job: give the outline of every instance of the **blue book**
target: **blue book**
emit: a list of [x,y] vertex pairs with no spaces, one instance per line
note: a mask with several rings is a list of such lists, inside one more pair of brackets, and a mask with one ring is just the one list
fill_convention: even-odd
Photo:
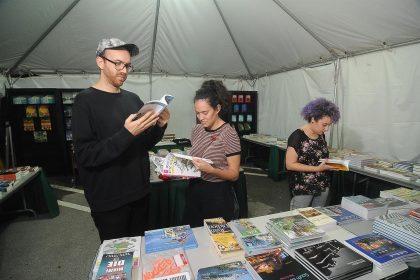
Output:
[[125,252],[127,253],[111,254],[104,254],[103,256],[95,280],[115,279],[121,279],[130,280],[131,276],[133,260],[133,252]]
[[340,206],[335,205],[333,206],[329,206],[325,207],[317,208],[316,209],[332,218],[336,220],[338,225],[355,222],[363,220],[361,217],[345,209]]
[[256,254],[261,253],[265,251],[271,250],[275,248],[279,247],[283,244],[281,242],[273,238],[273,236],[269,233],[262,233],[257,235],[244,237],[241,240],[243,244],[244,248],[247,252],[249,254]]
[[386,265],[388,263],[394,263],[397,261],[405,261],[407,257],[409,259],[417,255],[414,251],[399,244],[387,238],[377,234],[369,234],[360,236],[344,241],[356,249],[376,264],[380,266]]
[[145,233],[145,249],[146,253],[158,252],[170,249],[183,247],[184,249],[188,249],[197,248],[198,244],[192,230],[189,225],[179,226],[166,228],[147,231]]
[[200,280],[220,279],[220,280],[224,279],[247,280],[253,280],[252,276],[246,268],[244,263],[240,261],[235,261],[237,262],[233,262],[210,267],[202,268],[198,270],[197,279]]

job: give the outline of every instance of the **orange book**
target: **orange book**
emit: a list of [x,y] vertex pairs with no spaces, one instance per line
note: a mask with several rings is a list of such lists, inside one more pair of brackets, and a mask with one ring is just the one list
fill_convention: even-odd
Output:
[[350,160],[334,159],[322,159],[318,161],[321,162],[325,162],[326,164],[336,168],[337,170],[342,171],[349,171],[349,164]]

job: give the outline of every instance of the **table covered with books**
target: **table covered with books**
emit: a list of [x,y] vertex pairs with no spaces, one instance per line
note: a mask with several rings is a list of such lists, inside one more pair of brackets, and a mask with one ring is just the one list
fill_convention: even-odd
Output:
[[[188,225],[151,230],[146,232],[144,237],[136,237],[137,253],[130,260],[131,266],[123,270],[132,273],[132,279],[177,279],[234,279],[241,277],[241,279],[358,279],[362,280],[391,279],[418,280],[418,270],[413,272],[405,262],[419,261],[420,245],[420,225],[417,221],[420,217],[420,208],[414,208],[407,212],[406,208],[398,209],[386,206],[377,206],[388,210],[371,219],[364,219],[345,208],[338,205],[314,209],[310,207],[253,218],[236,220],[226,223],[221,217],[203,221],[204,226],[191,229]],[[103,257],[105,245],[116,241],[110,240],[101,245],[97,259],[93,265],[91,276],[94,280],[97,272],[108,263]],[[373,199],[362,200],[358,197],[347,199],[353,201],[362,201],[369,209]],[[398,192],[383,194],[390,196]],[[378,203],[387,198],[382,197]]]

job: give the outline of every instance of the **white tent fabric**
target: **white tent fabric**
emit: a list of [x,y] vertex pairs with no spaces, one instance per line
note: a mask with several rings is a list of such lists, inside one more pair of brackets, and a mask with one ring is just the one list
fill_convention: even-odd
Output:
[[[414,0],[314,0],[148,0],[126,0],[122,1],[100,0],[2,0],[0,4],[0,55],[1,85],[18,88],[86,88],[97,80],[97,70],[94,58],[96,46],[100,38],[117,37],[140,46],[140,55],[132,59],[135,69],[123,87],[137,93],[145,101],[158,98],[163,94],[170,93],[176,96],[172,109],[172,121],[167,132],[175,132],[180,137],[189,137],[194,118],[192,99],[195,91],[206,78],[215,77],[223,79],[230,90],[259,90],[259,132],[285,137],[304,122],[299,115],[301,107],[315,97],[323,96],[336,102],[340,107],[343,117],[332,133],[331,143],[393,159],[420,161],[420,120],[418,91],[420,62],[420,0]],[[22,75],[33,77],[18,79]],[[339,73],[337,85],[334,78]]]

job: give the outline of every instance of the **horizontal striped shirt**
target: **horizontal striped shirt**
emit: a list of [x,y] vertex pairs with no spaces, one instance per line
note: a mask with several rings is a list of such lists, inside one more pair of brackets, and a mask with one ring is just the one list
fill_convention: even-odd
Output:
[[[201,124],[197,124],[193,129],[191,138],[192,142],[192,147],[189,154],[192,156],[209,159],[213,161],[213,167],[221,169],[227,169],[228,166],[227,157],[240,154],[241,152],[240,140],[236,131],[232,126],[225,122],[222,126],[214,130],[205,129]],[[204,181],[219,182],[225,181],[222,179],[203,172],[201,176]]]

